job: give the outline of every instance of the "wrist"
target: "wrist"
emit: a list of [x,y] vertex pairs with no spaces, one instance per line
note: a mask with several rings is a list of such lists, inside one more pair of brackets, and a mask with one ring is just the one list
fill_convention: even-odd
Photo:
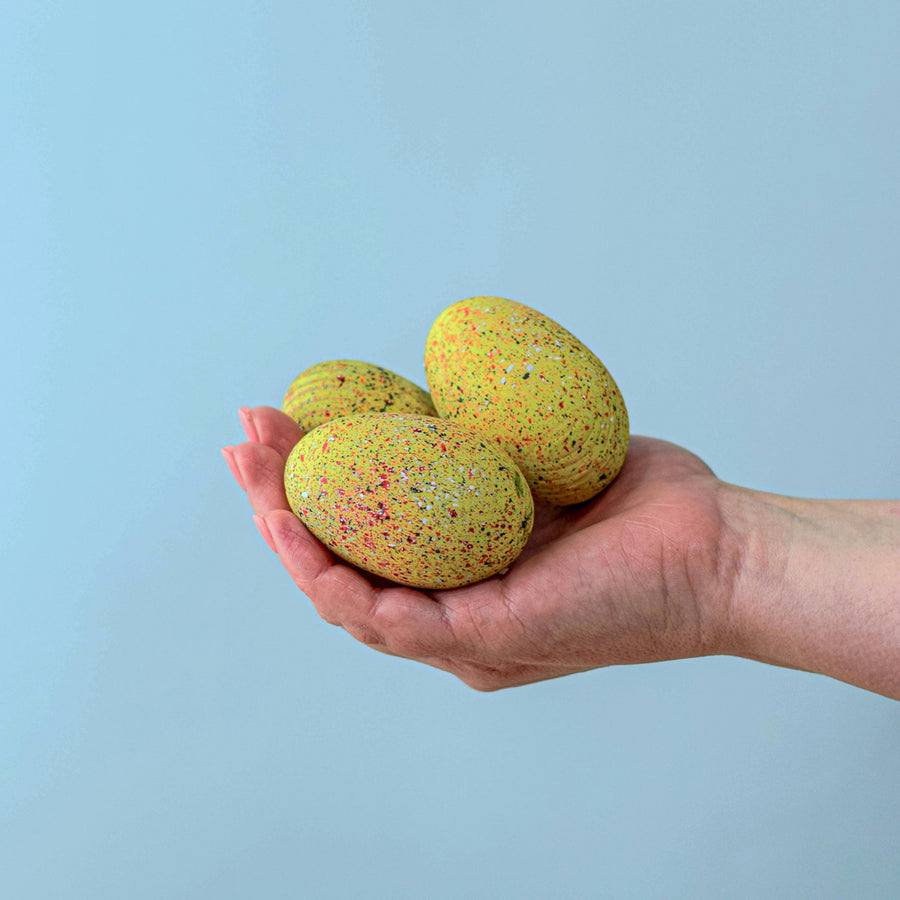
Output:
[[900,501],[810,500],[764,493],[723,484],[721,502],[731,563],[723,652],[774,664],[823,674],[900,699]]

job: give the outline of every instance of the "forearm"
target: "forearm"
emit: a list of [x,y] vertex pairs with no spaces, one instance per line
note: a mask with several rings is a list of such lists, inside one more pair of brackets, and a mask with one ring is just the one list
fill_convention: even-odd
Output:
[[730,528],[737,561],[729,606],[729,629],[734,654],[775,664],[824,674],[900,700],[900,501],[808,500],[756,492],[727,485],[723,489],[723,509]]

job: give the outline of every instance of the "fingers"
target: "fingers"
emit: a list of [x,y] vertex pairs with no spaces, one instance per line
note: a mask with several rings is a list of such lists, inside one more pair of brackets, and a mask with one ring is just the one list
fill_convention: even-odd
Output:
[[263,514],[272,510],[288,510],[289,506],[286,497],[283,479],[284,461],[279,452],[273,448],[260,443],[246,442],[237,446],[227,449],[230,453],[237,471],[236,478],[244,488],[254,512]]
[[425,594],[406,587],[376,588],[358,571],[337,561],[332,553],[313,536],[293,514],[285,510],[272,510],[263,517],[280,559],[299,589],[310,598],[321,617],[330,623],[341,627],[361,642],[394,655],[416,659],[456,656],[461,649],[443,605]]
[[391,585],[341,562],[307,530],[291,511],[285,495],[283,476],[285,459],[304,432],[290,418],[276,408],[264,407],[242,408],[239,414],[249,441],[223,450],[223,455],[237,481],[246,492],[262,536],[274,550],[298,587],[308,596],[323,619],[346,630],[352,637],[387,654],[419,660],[451,672],[470,684],[474,677],[464,677],[460,670],[491,654],[483,638],[495,628],[485,627],[494,617],[490,610],[499,588],[483,583],[470,589],[438,592],[433,597],[410,588]]
[[235,448],[231,446],[225,446],[221,451],[224,458],[232,475],[238,483],[241,488],[246,491],[246,486],[235,457]]
[[240,411],[240,417],[249,441],[264,444],[273,448],[285,459],[304,432],[292,419],[280,410],[267,406],[261,406],[251,409],[243,406]]
[[244,406],[240,411],[240,418],[248,439],[244,444],[223,448],[222,454],[238,484],[247,492],[251,505],[256,513],[264,513],[273,509],[288,509],[283,483],[284,463],[292,448],[304,433],[293,420],[279,410],[264,405],[253,409]]

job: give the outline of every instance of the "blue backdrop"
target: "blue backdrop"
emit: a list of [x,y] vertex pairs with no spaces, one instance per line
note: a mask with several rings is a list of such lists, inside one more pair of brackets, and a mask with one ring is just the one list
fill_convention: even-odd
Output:
[[900,496],[900,4],[893,2],[346,2],[28,2],[0,11],[0,278],[4,423],[0,675],[0,893],[9,898],[557,898],[896,898],[900,893],[900,705],[821,677],[724,657],[605,670],[495,694],[475,694],[444,673],[374,653],[320,621],[261,540],[218,449],[242,439],[237,406],[278,403],[290,379],[313,361],[349,356],[384,364],[421,383],[425,333],[442,307],[472,294],[499,293],[538,307],[576,333],[605,361],[624,391],[634,430],[685,444],[732,483],[815,498]]

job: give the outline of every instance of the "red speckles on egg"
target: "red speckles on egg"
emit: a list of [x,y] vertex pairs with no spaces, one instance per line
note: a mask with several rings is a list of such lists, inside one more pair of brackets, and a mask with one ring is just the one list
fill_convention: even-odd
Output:
[[507,450],[523,472],[536,496],[555,504],[577,503],[595,495],[613,480],[623,464],[628,442],[628,414],[620,391],[601,361],[569,331],[530,307],[499,297],[476,297],[449,306],[435,321],[426,340],[425,369],[434,405],[441,416],[473,428]]
[[[420,416],[384,414],[349,416],[331,420],[305,435],[292,451],[285,466],[285,489],[292,509],[321,541],[344,559],[401,584],[429,588],[453,588],[489,577],[509,565],[524,548],[533,523],[533,501],[523,475],[504,451],[458,423]],[[318,491],[322,484],[339,484],[339,490],[326,493]]]
[[429,394],[414,383],[390,370],[370,363],[354,360],[331,360],[318,363],[304,370],[289,386],[282,403],[282,410],[307,431],[331,419],[354,414],[385,412],[416,414],[430,416],[437,416]]

